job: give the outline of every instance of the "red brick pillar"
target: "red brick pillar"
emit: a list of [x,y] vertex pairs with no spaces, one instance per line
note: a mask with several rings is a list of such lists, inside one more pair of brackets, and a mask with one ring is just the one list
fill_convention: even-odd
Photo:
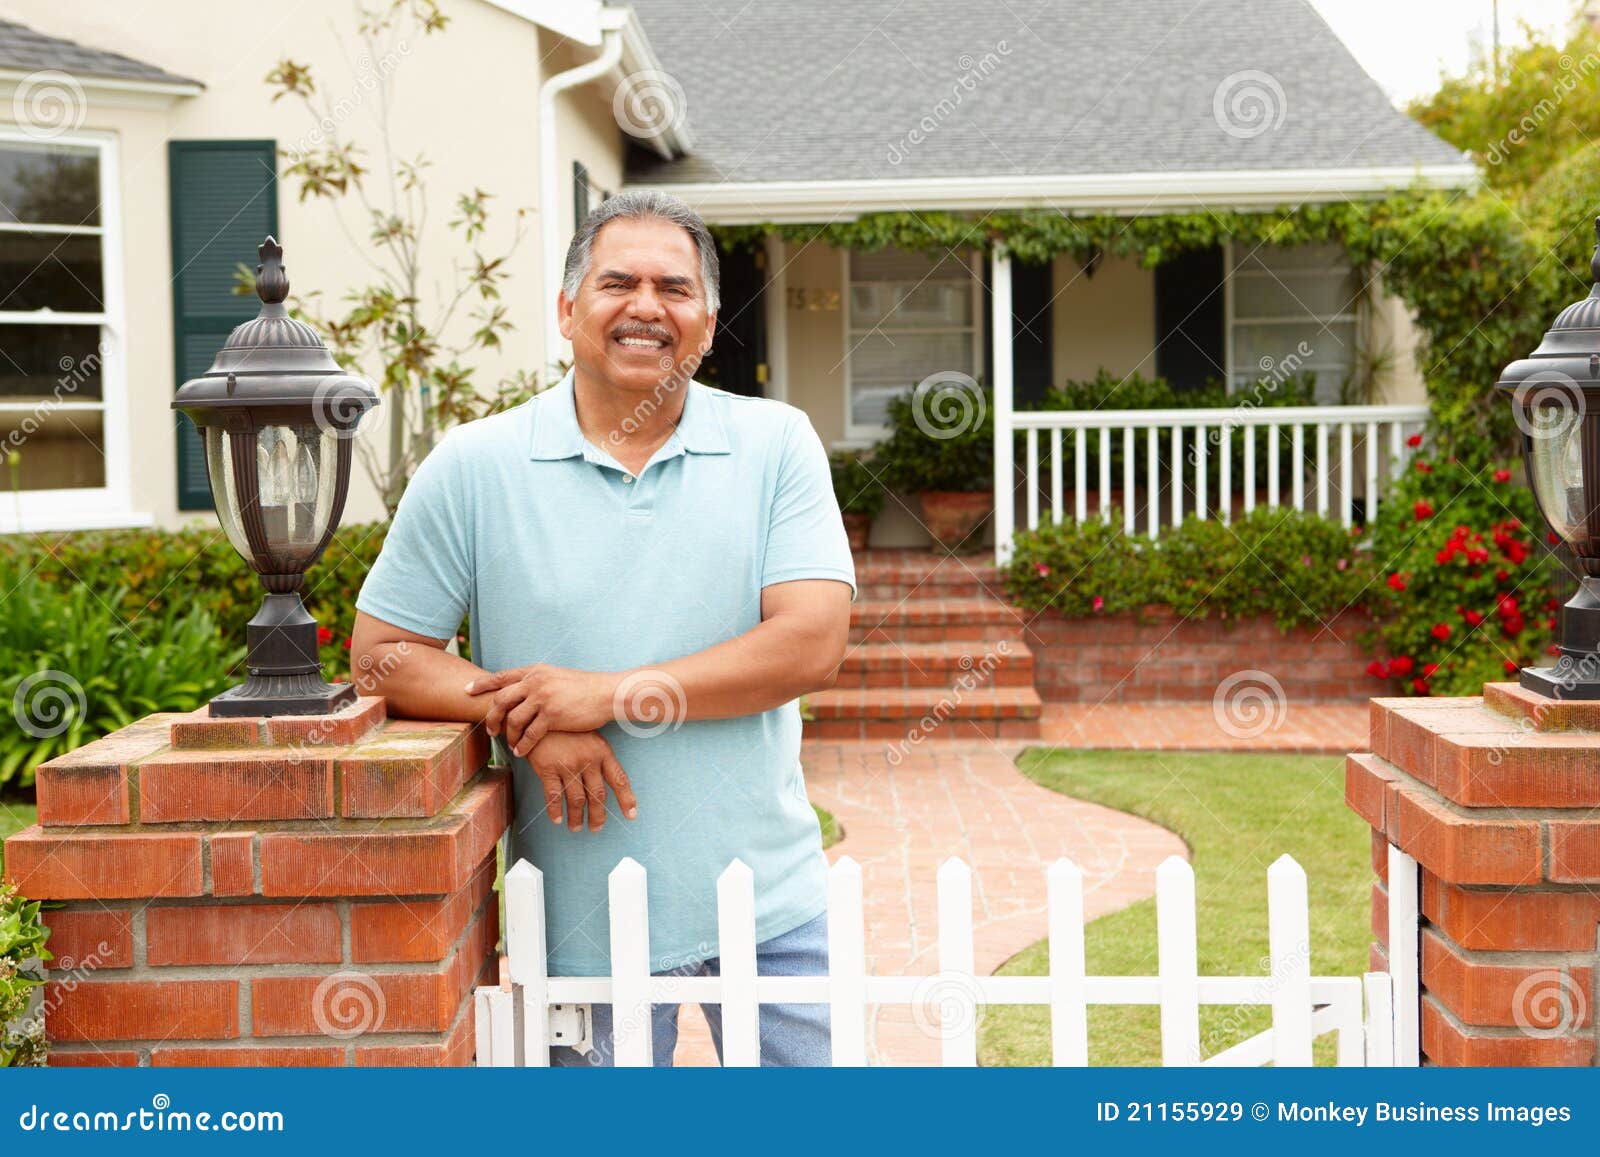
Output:
[[44,995],[51,1064],[465,1065],[474,1053],[472,990],[495,972],[499,914],[494,884],[496,841],[510,820],[510,785],[505,771],[486,767],[489,748],[481,727],[386,720],[383,699],[366,698],[337,716],[215,720],[204,714],[154,715],[38,768],[39,823],[6,841],[6,876],[29,898],[67,902],[46,915],[54,959]]
[[[1374,865],[1381,877],[1373,892],[1373,927],[1381,942],[1386,936],[1387,892],[1383,866],[1388,842],[1418,860],[1421,891],[1421,1043],[1426,1062],[1443,1065],[1590,1065],[1596,1063],[1595,972],[1600,906],[1600,703],[1559,702],[1506,683],[1485,685],[1483,697],[1371,700],[1371,752],[1347,757],[1346,801],[1373,826]],[[1384,967],[1386,945],[1374,949],[1375,967]]]

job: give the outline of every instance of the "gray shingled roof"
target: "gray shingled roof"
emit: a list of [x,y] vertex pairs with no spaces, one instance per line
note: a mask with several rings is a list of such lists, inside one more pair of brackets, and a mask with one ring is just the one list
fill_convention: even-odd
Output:
[[196,84],[200,83],[119,54],[85,46],[70,40],[43,34],[21,24],[0,20],[0,69],[23,71],[58,70],[75,76],[98,77],[177,84]]
[[[1306,0],[768,0],[630,0],[665,69],[683,86],[695,142],[693,156],[668,162],[634,149],[627,177],[638,182],[767,181],[1435,165],[1464,163],[1463,155],[1397,110]],[[1241,96],[1237,133],[1224,131],[1214,110],[1220,92],[1225,121],[1230,90]],[[1266,100],[1267,122],[1248,121],[1250,86]],[[924,122],[934,126],[913,146],[907,135]]]

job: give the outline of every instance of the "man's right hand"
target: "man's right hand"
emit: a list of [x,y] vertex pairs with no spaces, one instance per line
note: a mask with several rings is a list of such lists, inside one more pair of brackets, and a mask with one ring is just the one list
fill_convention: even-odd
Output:
[[596,732],[568,732],[550,731],[528,752],[527,759],[543,786],[547,814],[553,823],[561,823],[562,804],[565,800],[569,831],[578,831],[583,826],[586,810],[589,831],[600,831],[606,819],[606,786],[614,792],[623,815],[631,820],[637,816],[637,801],[628,778],[607,741]]

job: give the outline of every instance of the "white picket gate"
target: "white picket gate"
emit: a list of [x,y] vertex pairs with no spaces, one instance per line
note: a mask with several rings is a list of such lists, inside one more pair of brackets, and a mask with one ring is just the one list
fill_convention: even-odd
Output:
[[[836,1067],[867,1064],[866,1021],[872,1004],[938,1005],[943,1066],[976,1065],[978,1004],[1036,1004],[1050,1007],[1054,1066],[1087,1065],[1089,1005],[1159,1005],[1163,1065],[1310,1065],[1314,1038],[1335,1033],[1335,1062],[1342,1066],[1416,1065],[1418,1056],[1417,863],[1393,846],[1389,850],[1391,972],[1332,978],[1311,975],[1307,881],[1302,867],[1286,854],[1268,868],[1270,972],[1264,976],[1207,977],[1198,974],[1194,874],[1188,862],[1171,856],[1157,868],[1158,976],[1086,976],[1083,874],[1070,860],[1059,859],[1047,868],[1050,974],[1036,977],[974,975],[971,868],[958,858],[948,858],[938,870],[939,972],[922,976],[873,976],[867,972],[860,867],[846,855],[831,867],[828,884],[829,972],[828,976],[757,977],[753,874],[738,860],[718,880],[720,977],[651,976],[645,869],[631,858],[621,861],[609,877],[611,977],[550,977],[547,970],[542,873],[523,860],[505,874],[506,935],[511,991],[488,985],[475,990],[478,1066],[546,1066],[552,1043],[570,1043],[582,1035],[587,1004],[613,1004],[613,1057],[617,1066],[651,1065],[651,1003],[717,1003],[722,1007],[725,1066],[759,1064],[758,1003],[823,1003],[831,1008],[832,1052]],[[1273,1027],[1210,1057],[1200,1057],[1200,1006],[1270,1006]]]

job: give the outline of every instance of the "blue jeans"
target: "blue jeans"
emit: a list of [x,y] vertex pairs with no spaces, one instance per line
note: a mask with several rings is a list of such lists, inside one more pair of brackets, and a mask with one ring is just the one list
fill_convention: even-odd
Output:
[[[830,1010],[828,1004],[761,1004],[758,1019],[762,1066],[829,1066],[831,1062]],[[756,946],[756,969],[759,976],[826,975],[828,962],[826,913]],[[552,1067],[609,1066],[613,1064],[612,1006],[603,1004],[591,1005],[593,1047],[585,1054],[563,1045],[550,1048]],[[659,1067],[671,1067],[677,1041],[679,1004],[652,1005],[653,1064]],[[712,958],[655,974],[656,976],[720,976],[720,958]],[[701,1005],[720,1061],[722,1057],[722,1011],[718,1004]]]

